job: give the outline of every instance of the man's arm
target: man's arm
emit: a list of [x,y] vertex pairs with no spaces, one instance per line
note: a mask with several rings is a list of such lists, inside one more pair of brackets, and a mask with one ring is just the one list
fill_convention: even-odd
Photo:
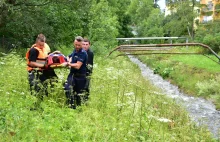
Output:
[[81,61],[77,61],[77,63],[69,63],[69,66],[72,68],[78,69],[78,71],[81,67],[83,63]]
[[[83,63],[86,59],[87,57],[86,52],[84,55],[82,52],[82,55],[81,53],[77,59],[77,62],[75,63],[70,63],[71,61],[69,63],[69,66],[72,68],[78,69],[79,70],[83,64]],[[71,60],[72,60],[72,59],[71,58]]]
[[37,67],[42,68],[44,67],[44,64],[41,64],[36,62],[39,52],[34,48],[32,48],[29,52],[29,66],[33,67]]
[[36,62],[32,62],[32,61],[28,64],[32,67],[37,67],[42,68],[46,66],[44,64],[40,64]]

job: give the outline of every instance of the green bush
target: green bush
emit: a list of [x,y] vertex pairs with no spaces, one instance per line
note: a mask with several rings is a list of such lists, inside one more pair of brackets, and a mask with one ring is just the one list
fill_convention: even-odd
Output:
[[214,35],[208,34],[204,37],[203,42],[205,44],[209,45],[213,50],[217,52],[220,51],[220,33],[218,33]]
[[200,25],[196,32],[195,37],[195,42],[203,43],[211,47],[215,52],[219,52],[220,50],[220,33],[219,22],[215,22],[208,24],[204,25]]
[[173,68],[168,68],[170,67],[166,68],[165,68],[162,73],[162,77],[164,78],[168,78],[170,75],[170,74],[173,70]]
[[[220,102],[220,95],[219,97],[220,91],[220,75],[212,79],[200,82],[199,81],[196,85],[196,87],[198,91],[198,95],[201,96],[205,97],[206,96],[209,94],[211,97],[212,98],[216,100],[216,104],[218,102]],[[219,105],[220,105],[219,103],[218,105]],[[220,107],[218,106],[216,106],[218,107]]]
[[167,67],[162,70],[161,71],[162,67],[161,66],[157,66],[157,67],[153,69],[154,73],[154,74],[158,74],[162,76],[163,78],[167,78],[171,76],[170,75],[173,70],[173,68]]

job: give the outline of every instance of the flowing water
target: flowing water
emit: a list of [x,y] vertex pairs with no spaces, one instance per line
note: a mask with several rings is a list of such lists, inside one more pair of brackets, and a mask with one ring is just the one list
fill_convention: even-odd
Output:
[[180,91],[177,86],[171,84],[160,76],[156,74],[154,74],[153,70],[148,67],[143,63],[139,60],[133,56],[128,56],[133,63],[134,63],[138,65],[141,70],[143,76],[147,79],[153,84],[162,90],[162,93],[166,94],[169,97],[173,98],[179,104],[180,104],[185,107],[189,114],[192,120],[196,122],[199,126],[200,125],[208,126],[209,130],[213,133],[214,137],[219,138],[220,136],[220,111],[217,111],[214,105],[209,101],[199,98],[190,96],[181,92]]

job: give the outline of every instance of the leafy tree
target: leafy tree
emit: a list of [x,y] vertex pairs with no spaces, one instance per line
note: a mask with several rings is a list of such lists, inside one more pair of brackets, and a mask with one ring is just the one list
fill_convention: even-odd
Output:
[[149,15],[153,8],[154,4],[152,0],[132,0],[130,6],[128,8],[128,12],[131,16],[132,14],[132,20],[133,24],[137,25],[138,27],[138,24],[142,22],[142,20],[146,19],[150,16]]
[[170,31],[172,36],[180,36],[187,35],[192,38],[193,41],[194,37],[194,20],[196,16],[196,14],[194,8],[196,5],[196,4],[195,0],[189,0],[185,1],[179,0],[171,1],[173,0],[168,0],[166,1],[169,6],[171,11],[172,11],[171,15],[167,16],[164,20],[164,29],[168,30]]
[[139,24],[140,26],[138,28],[138,32],[140,36],[147,36],[151,37],[158,36],[163,36],[163,29],[162,24],[164,15],[161,13],[160,9],[153,9],[150,14],[148,18],[143,20],[144,21]]
[[201,24],[197,30],[196,31],[195,38],[196,42],[200,42],[208,45],[212,48],[217,52],[219,52],[220,50],[220,33],[219,22],[215,21],[217,22],[212,22],[208,24]]
[[132,23],[131,20],[132,15],[131,15],[127,13],[127,9],[131,2],[131,0],[108,0],[109,4],[112,8],[112,12],[115,12],[116,16],[117,14],[118,19],[118,23],[119,23],[117,27],[119,32],[118,38],[119,37],[133,37],[131,26]]
[[17,0],[13,1],[13,3],[6,0],[0,3],[0,10],[2,10],[4,14],[1,14],[0,19],[0,37],[4,37],[13,41],[13,44],[24,47],[29,47],[34,41],[35,36],[40,33],[44,33],[47,36],[49,44],[54,43],[69,44],[72,40],[74,36],[79,35],[88,35],[88,30],[87,26],[88,22],[88,15],[90,8],[90,0],[83,1],[77,0],[72,1],[66,0],[58,0],[54,1],[38,0],[40,1],[32,0],[28,1],[22,0]]
[[115,45],[116,41],[115,38],[116,38],[118,34],[118,30],[117,27],[118,25],[117,16],[112,12],[110,7],[109,6],[109,2],[105,0],[100,0],[100,2],[98,2],[95,0],[94,0],[92,4],[91,9],[89,16],[90,17],[89,24],[89,38],[93,41],[96,46],[100,46],[98,45],[102,44],[102,46],[109,48],[109,46],[111,46]]
[[136,27],[137,31],[139,37],[143,37],[150,36],[148,37],[155,36],[163,36],[163,29],[162,25],[164,17],[164,16],[158,8],[157,4],[150,0],[133,0],[132,2],[131,0],[131,5],[129,7],[128,12],[131,16],[132,14],[132,21],[134,26]]

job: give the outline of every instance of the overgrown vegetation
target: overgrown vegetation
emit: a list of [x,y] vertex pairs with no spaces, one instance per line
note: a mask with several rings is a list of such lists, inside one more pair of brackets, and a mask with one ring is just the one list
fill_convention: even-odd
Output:
[[[38,109],[34,110],[30,110],[37,100],[36,97],[30,95],[28,88],[27,75],[24,59],[19,57],[15,52],[0,58],[0,73],[1,77],[0,84],[2,86],[0,90],[1,94],[0,113],[0,137],[1,141],[115,141],[204,141],[213,141],[209,132],[204,128],[200,128],[190,121],[188,114],[170,98],[167,98],[162,94],[141,76],[140,70],[125,57],[116,59],[106,59],[102,56],[96,57],[96,63],[94,67],[94,73],[92,77],[91,96],[90,100],[84,105],[76,110],[69,109],[65,104],[65,96],[62,88],[62,84],[67,74],[68,69],[56,70],[59,75],[59,81],[54,90],[50,92],[49,97],[45,97],[43,102],[38,105]],[[70,50],[65,49],[66,52]]]

